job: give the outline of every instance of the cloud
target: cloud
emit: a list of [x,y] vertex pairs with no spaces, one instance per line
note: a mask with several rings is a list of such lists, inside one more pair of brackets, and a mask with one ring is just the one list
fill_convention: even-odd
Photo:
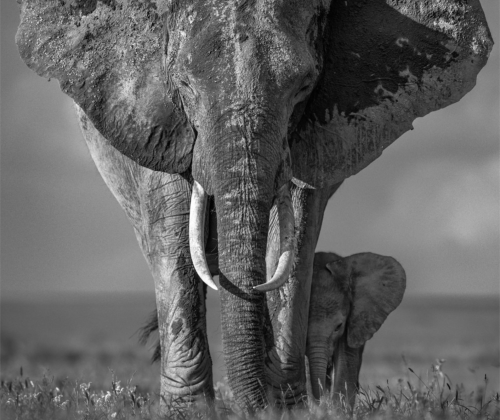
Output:
[[[344,254],[367,251],[396,256],[407,270],[410,290],[498,293],[499,222],[498,207],[498,133],[499,69],[498,39],[497,44],[486,67],[479,74],[477,86],[458,103],[415,121],[415,129],[396,141],[377,161],[345,183],[328,204],[318,249],[331,250]],[[58,290],[62,288],[86,290],[152,288],[151,276],[137,246],[131,227],[119,206],[104,185],[90,157],[77,125],[70,99],[61,92],[57,81],[48,82],[32,73],[22,62],[13,41],[18,19],[16,2],[6,2],[2,7],[2,265],[2,290]],[[498,1],[482,1],[493,35],[498,34]]]
[[374,234],[383,236],[389,226],[401,233],[402,237],[411,236],[412,240],[423,244],[436,246],[451,241],[463,246],[474,246],[497,237],[499,230],[499,194],[498,175],[499,161],[497,156],[479,165],[464,164],[453,160],[434,160],[423,162],[407,171],[397,182],[391,199],[394,204],[389,210],[378,216],[374,223]]
[[436,203],[436,207],[443,208],[445,203],[450,203],[450,216],[444,220],[442,234],[456,240],[463,245],[471,245],[478,244],[484,237],[493,235],[497,237],[499,230],[499,218],[498,211],[499,207],[498,188],[498,171],[499,165],[498,160],[495,159],[477,170],[467,170],[449,186],[447,190],[442,192],[440,203]]
[[390,155],[383,156],[359,174],[347,180],[330,201],[326,210],[317,250],[332,251],[345,255],[367,251],[393,256],[402,263],[407,273],[407,293],[458,293],[465,294],[498,293],[500,240],[499,187],[499,154],[494,154],[485,159],[468,161],[459,157],[424,159],[407,157],[403,164]]
[[72,100],[61,92],[57,81],[48,82],[31,72],[22,72],[6,87],[2,86],[2,99],[10,104],[3,109],[3,118],[6,123],[2,126],[2,142],[8,153],[28,167],[25,163],[35,164],[38,159],[47,160],[52,159],[61,166],[70,161],[73,170],[81,168],[90,158],[77,123],[76,115],[73,109]]

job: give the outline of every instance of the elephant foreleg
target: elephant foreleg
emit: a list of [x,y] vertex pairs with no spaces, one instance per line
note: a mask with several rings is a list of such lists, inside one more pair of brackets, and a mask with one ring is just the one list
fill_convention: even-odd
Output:
[[179,176],[166,176],[155,172],[150,178],[147,193],[143,198],[143,214],[146,225],[144,229],[147,233],[147,249],[145,253],[151,268],[155,282],[161,351],[161,394],[163,405],[185,405],[199,399],[213,400],[212,366],[206,333],[206,315],[205,298],[206,288],[195,272],[191,259],[189,248],[188,226],[191,186],[187,180]]
[[[181,176],[152,171],[138,165],[117,151],[99,133],[78,106],[77,111],[84,136],[93,159],[103,179],[128,216],[135,230],[139,243],[152,271],[155,283],[161,351],[161,394],[164,413],[167,405],[185,405],[197,399],[213,400],[212,367],[206,332],[205,290],[193,267],[189,249],[188,225],[191,193],[191,183]],[[211,253],[216,255],[216,245],[212,245]]]
[[[331,188],[320,190],[303,189],[294,185],[291,189],[295,220],[296,238],[296,247],[295,266],[288,281],[282,288],[267,294],[268,316],[266,331],[267,355],[265,363],[266,375],[271,396],[278,405],[294,405],[301,401],[306,394],[306,386],[304,361],[309,309],[309,301],[315,249],[320,232],[324,211],[328,200],[340,184]],[[275,242],[279,235],[275,232],[279,230],[276,226],[271,226],[267,263],[268,271],[272,271],[273,261],[277,255]]]
[[333,358],[334,371],[333,378],[333,387],[332,394],[334,403],[341,407],[345,407],[347,410],[352,411],[357,393],[359,388],[359,374],[362,362],[362,356],[364,349],[364,345],[358,348],[352,348],[348,346],[346,338],[343,337],[334,353]]

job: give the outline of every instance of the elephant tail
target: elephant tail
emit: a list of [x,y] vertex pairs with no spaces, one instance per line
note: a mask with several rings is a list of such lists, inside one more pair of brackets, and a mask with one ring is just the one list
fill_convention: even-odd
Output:
[[[139,336],[138,340],[141,345],[146,345],[152,335],[157,335],[158,327],[158,317],[156,308],[150,315],[148,319],[144,325],[138,330]],[[151,360],[152,364],[160,360],[161,356],[161,347],[159,337],[158,337],[154,346],[154,351]]]

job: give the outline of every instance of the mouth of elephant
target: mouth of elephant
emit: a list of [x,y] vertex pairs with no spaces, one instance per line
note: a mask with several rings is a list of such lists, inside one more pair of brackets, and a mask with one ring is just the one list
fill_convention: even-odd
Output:
[[[190,209],[189,228],[189,241],[191,256],[194,267],[200,278],[205,284],[215,290],[219,290],[212,276],[218,273],[218,253],[207,253],[205,240],[206,224],[209,220],[207,213],[209,206],[209,196],[200,183],[194,180],[193,185]],[[279,259],[273,275],[267,278],[265,283],[256,286],[252,289],[262,292],[272,291],[280,287],[287,281],[293,266],[294,253],[295,223],[289,184],[285,183],[277,192],[273,200],[274,206],[276,206],[279,226]]]

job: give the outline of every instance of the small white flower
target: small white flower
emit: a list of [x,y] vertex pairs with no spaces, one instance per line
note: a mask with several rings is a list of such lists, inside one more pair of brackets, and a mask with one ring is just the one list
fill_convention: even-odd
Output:
[[80,389],[83,391],[88,391],[91,385],[91,382],[90,382],[87,384],[84,383],[80,384]]

